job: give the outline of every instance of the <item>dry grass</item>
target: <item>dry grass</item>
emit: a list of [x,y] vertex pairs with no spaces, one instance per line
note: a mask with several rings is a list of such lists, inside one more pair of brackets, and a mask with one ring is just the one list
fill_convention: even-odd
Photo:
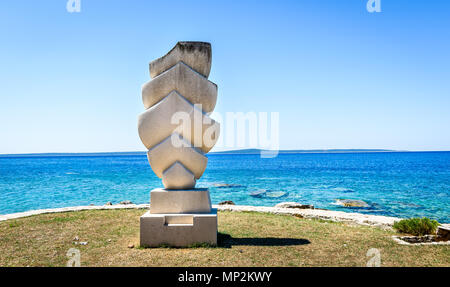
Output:
[[[290,216],[242,212],[244,213],[219,212],[219,248],[155,248],[149,249],[139,248],[139,216],[143,214],[144,210],[99,210],[40,215],[16,220],[0,222],[0,266],[65,266],[68,259],[65,255],[70,248],[78,248],[81,252],[81,266],[88,266],[365,266],[369,258],[365,255],[369,248],[378,248],[381,253],[381,266],[450,266],[450,246],[404,246],[396,244],[391,238],[394,232],[371,227],[355,226],[317,220],[308,220]],[[87,246],[74,245],[73,240],[77,235],[81,241],[89,241]],[[131,243],[137,247],[132,249],[127,247]]]

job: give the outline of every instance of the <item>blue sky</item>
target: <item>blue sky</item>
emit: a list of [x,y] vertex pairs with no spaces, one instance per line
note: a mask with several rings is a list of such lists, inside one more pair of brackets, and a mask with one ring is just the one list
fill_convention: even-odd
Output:
[[450,150],[450,1],[400,0],[381,0],[382,13],[367,13],[365,0],[227,1],[126,1],[81,0],[81,13],[67,13],[65,0],[43,1],[26,1],[6,0],[0,2],[0,153],[133,151],[145,150],[137,134],[137,115],[144,111],[141,99],[141,85],[149,80],[148,62],[167,53],[178,40],[195,40],[211,42],[213,49],[213,63],[210,80],[218,84],[219,93],[216,112],[280,112],[280,149],[381,148],[407,150]]

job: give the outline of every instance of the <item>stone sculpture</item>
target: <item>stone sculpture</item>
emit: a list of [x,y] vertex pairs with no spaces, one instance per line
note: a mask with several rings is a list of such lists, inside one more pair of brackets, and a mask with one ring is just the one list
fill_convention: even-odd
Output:
[[217,243],[217,212],[211,208],[209,189],[195,189],[196,180],[201,177],[206,168],[207,162],[206,154],[213,146],[219,137],[220,125],[209,117],[215,106],[217,98],[217,85],[208,80],[211,64],[211,44],[203,42],[178,42],[175,47],[164,56],[150,63],[150,75],[153,79],[142,86],[142,98],[146,111],[138,117],[138,132],[143,143],[148,150],[147,157],[153,171],[161,179],[165,189],[153,189],[150,194],[151,199],[150,210],[140,218],[140,238],[141,246],[157,246],[163,244],[175,246],[186,246],[197,243],[208,243],[213,245]]

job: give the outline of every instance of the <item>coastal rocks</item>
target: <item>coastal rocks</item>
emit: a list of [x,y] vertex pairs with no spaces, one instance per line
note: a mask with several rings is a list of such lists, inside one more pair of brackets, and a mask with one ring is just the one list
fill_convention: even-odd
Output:
[[218,204],[219,205],[234,205],[236,204],[232,201],[228,201],[230,200],[226,201],[223,201]]
[[104,205],[110,206],[113,205],[112,202],[108,202]]
[[118,204],[125,205],[129,205],[134,203],[128,200],[124,200],[126,201],[122,201]]
[[369,204],[361,200],[342,199],[337,199],[335,203],[337,205],[339,205],[345,207],[352,207],[361,208],[365,208],[369,207]]
[[263,189],[259,190],[257,190],[250,193],[250,196],[259,198],[264,196],[265,195],[267,191]]
[[288,195],[289,194],[288,192],[280,191],[273,191],[262,189],[258,190],[257,190],[250,193],[250,196],[260,198],[264,198],[262,197],[269,198],[280,198]]
[[311,219],[332,220],[330,221],[343,222],[353,224],[375,226],[385,229],[390,229],[395,222],[401,220],[401,218],[357,213],[353,213],[341,211],[337,211],[317,209],[297,209],[279,208],[263,206],[252,206],[230,205],[212,205],[220,211],[251,212],[259,212],[277,214],[285,214],[297,216],[302,218]]
[[450,240],[450,224],[445,224],[447,225],[442,225],[438,226],[437,235],[439,237],[443,239],[444,240]]
[[243,187],[242,185],[236,184],[219,183],[216,183],[212,185],[217,188],[234,188]]
[[426,235],[422,236],[392,236],[393,240],[402,245],[450,245],[450,240],[449,240],[438,235]]
[[280,191],[269,191],[265,193],[265,197],[272,198],[280,198],[288,195],[288,192]]
[[306,209],[314,209],[314,206],[312,205],[306,205],[294,202],[283,202],[275,205],[275,208],[289,208]]

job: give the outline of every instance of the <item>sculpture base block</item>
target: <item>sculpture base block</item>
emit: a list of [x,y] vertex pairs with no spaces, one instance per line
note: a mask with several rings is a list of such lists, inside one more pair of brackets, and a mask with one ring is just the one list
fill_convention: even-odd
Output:
[[211,204],[209,192],[208,188],[201,188],[186,190],[168,190],[159,188],[151,191],[150,208],[150,213],[155,214],[189,213],[211,213]]
[[213,245],[217,245],[217,209],[212,209],[210,213],[161,214],[155,214],[148,212],[140,217],[140,245],[143,247],[155,247],[165,245],[180,247],[184,247],[200,243],[207,243]]

